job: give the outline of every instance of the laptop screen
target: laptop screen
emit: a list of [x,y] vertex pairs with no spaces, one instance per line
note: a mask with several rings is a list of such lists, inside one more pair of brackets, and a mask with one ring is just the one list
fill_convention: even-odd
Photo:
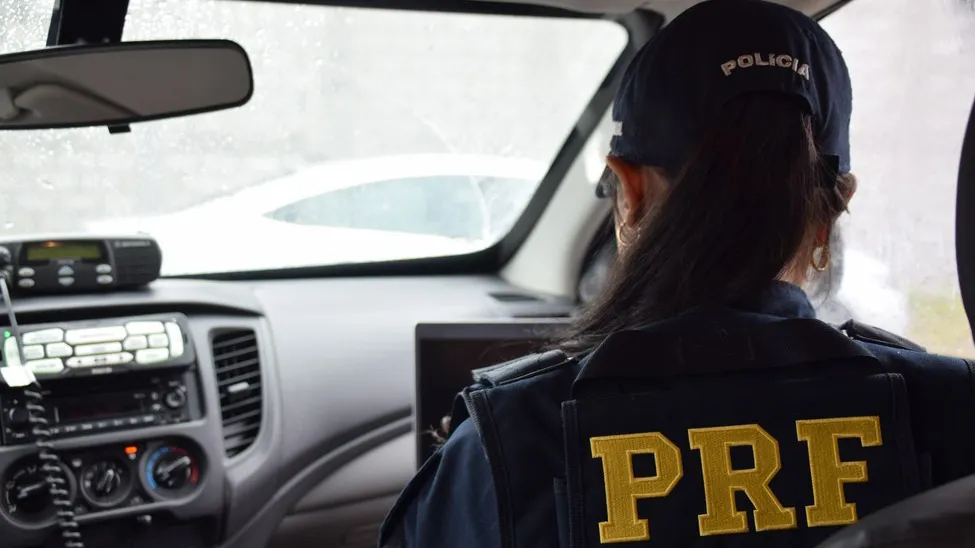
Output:
[[443,417],[450,414],[454,398],[462,389],[473,383],[472,370],[497,364],[536,352],[567,322],[563,319],[510,322],[418,324],[416,331],[416,388],[414,404],[414,430],[416,438],[417,467],[436,451],[437,443],[431,431],[439,428]]

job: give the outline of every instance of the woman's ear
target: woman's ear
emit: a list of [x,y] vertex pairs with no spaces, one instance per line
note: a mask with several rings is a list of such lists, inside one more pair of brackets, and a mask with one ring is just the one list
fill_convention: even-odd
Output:
[[618,222],[623,225],[632,226],[638,222],[643,210],[646,197],[646,187],[640,166],[633,165],[618,157],[608,156],[606,160],[607,164],[617,177],[619,184],[616,198],[617,202]]

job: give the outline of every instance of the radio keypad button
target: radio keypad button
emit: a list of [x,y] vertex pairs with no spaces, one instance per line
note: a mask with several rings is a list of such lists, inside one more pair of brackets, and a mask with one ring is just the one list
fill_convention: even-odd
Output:
[[52,374],[61,372],[64,368],[63,361],[59,358],[48,358],[44,359],[31,360],[26,362],[26,367],[36,374]]
[[23,344],[27,345],[52,343],[64,341],[65,332],[59,328],[51,328],[24,333],[22,336]]
[[46,345],[46,356],[53,358],[59,358],[71,356],[73,353],[72,347],[66,343],[60,342],[52,343]]
[[140,364],[146,364],[159,362],[167,360],[169,357],[169,352],[168,348],[151,348],[149,349],[138,350],[135,355],[136,362]]
[[174,358],[182,355],[184,351],[183,337],[180,326],[174,322],[167,322],[165,325],[169,340],[169,346],[170,356]]
[[124,327],[120,326],[109,326],[74,330],[70,330],[65,333],[65,340],[70,344],[82,344],[108,342],[121,342],[126,336],[126,331]]
[[34,268],[28,267],[23,267],[18,270],[18,276],[23,277],[29,277],[34,276],[35,272]]
[[10,366],[18,366],[22,365],[16,339],[13,337],[5,339],[3,350],[4,358],[6,363],[3,365]]
[[37,360],[41,359],[45,357],[44,347],[40,345],[32,345],[28,346],[24,346],[23,351],[23,355],[25,360]]
[[108,343],[103,343],[83,345],[76,346],[73,353],[77,356],[86,356],[98,354],[107,354],[121,352],[122,350],[122,344],[118,342],[112,342]]
[[34,287],[35,283],[34,279],[28,278],[22,278],[18,280],[18,286],[22,288],[28,289]]
[[96,283],[104,285],[111,284],[115,279],[110,275],[98,275],[96,278]]
[[123,342],[123,348],[130,351],[148,348],[149,344],[146,336],[142,335],[128,336]]
[[81,367],[95,367],[109,365],[115,365],[130,362],[133,358],[132,354],[125,352],[105,354],[83,356],[77,356],[68,358],[67,363],[68,367],[76,368]]
[[160,348],[169,346],[169,340],[166,334],[153,334],[148,337],[149,346],[153,348]]
[[110,274],[112,271],[112,266],[109,264],[98,264],[95,269],[98,274]]
[[58,276],[74,276],[74,271],[72,267],[67,265],[64,265],[59,268],[57,272]]
[[125,329],[129,335],[146,335],[158,333],[164,333],[164,327],[161,321],[132,321],[125,324]]

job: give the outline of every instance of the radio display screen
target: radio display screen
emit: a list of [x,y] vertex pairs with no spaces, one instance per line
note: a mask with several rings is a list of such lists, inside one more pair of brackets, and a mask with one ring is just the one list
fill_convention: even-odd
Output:
[[97,401],[74,400],[61,402],[57,402],[56,407],[58,415],[57,419],[58,423],[66,423],[90,421],[110,417],[138,414],[142,409],[140,401],[130,397],[126,398],[123,394],[115,398],[110,397],[106,398],[102,397]]
[[63,260],[98,260],[104,258],[103,246],[95,242],[70,242],[48,241],[46,242],[34,242],[25,244],[25,257],[28,262],[41,262]]

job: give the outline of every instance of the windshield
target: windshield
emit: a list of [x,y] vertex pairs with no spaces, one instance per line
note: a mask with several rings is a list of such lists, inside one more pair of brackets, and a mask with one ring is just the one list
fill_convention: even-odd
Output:
[[[78,231],[107,234],[145,232],[157,238],[164,252],[163,274],[212,273],[426,257],[473,252],[493,245],[510,230],[590,99],[627,44],[625,29],[609,21],[390,11],[218,0],[131,0],[123,39],[226,38],[237,41],[250,53],[256,86],[252,101],[241,109],[136,125],[129,134],[110,135],[105,128],[0,133],[3,170],[0,235]],[[0,0],[0,42],[4,53],[44,47],[54,0]]]

